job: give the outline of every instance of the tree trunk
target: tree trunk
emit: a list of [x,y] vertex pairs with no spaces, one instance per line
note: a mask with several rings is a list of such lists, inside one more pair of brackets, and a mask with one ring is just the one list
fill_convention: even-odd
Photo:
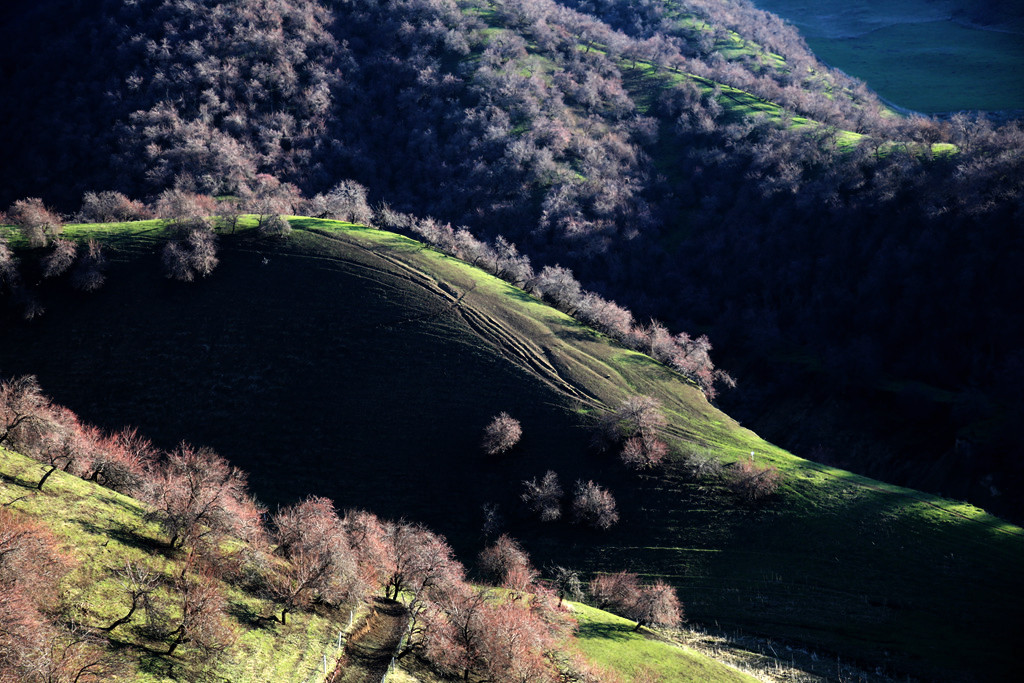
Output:
[[110,632],[118,626],[128,622],[130,620],[137,608],[138,598],[133,595],[131,608],[125,616],[118,619],[102,630]]
[[41,491],[45,482],[58,468],[54,465],[50,465],[50,470],[45,473],[37,485],[37,489]]
[[172,631],[170,635],[176,635],[175,639],[171,643],[166,653],[164,654],[171,655],[183,641],[185,636],[184,628],[183,624],[173,631]]

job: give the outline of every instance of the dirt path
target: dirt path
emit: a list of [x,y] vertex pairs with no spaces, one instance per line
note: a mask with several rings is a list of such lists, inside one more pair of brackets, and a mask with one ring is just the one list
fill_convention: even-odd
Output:
[[327,678],[325,683],[380,683],[400,643],[408,622],[408,614],[406,608],[395,601],[378,598],[373,603],[371,611],[360,626],[353,632],[346,644],[344,653],[333,673]]

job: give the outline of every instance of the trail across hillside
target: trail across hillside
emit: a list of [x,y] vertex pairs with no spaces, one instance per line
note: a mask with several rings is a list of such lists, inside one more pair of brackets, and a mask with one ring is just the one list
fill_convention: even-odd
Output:
[[371,611],[362,625],[355,630],[345,646],[344,656],[340,659],[336,668],[327,678],[325,683],[379,683],[386,672],[394,654],[400,643],[408,621],[408,614],[406,608],[398,602],[378,597],[373,603]]

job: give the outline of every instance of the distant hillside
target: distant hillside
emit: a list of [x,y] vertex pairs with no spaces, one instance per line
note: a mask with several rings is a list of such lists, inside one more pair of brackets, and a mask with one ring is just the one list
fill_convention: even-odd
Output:
[[[1021,596],[1012,590],[1024,552],[1021,530],[973,507],[867,479],[795,457],[764,441],[709,404],[698,389],[652,359],[622,347],[510,285],[402,236],[334,222],[296,218],[286,239],[222,235],[221,264],[211,277],[187,286],[161,277],[156,251],[162,237],[161,223],[68,228],[79,239],[92,234],[109,246],[112,262],[105,288],[91,295],[66,291],[61,283],[44,292],[47,314],[32,322],[7,319],[0,345],[0,365],[6,373],[35,373],[45,390],[89,421],[110,429],[132,424],[167,448],[180,439],[208,445],[249,471],[256,496],[274,506],[314,493],[385,516],[424,522],[447,536],[460,558],[471,559],[484,543],[484,504],[496,505],[503,527],[523,542],[539,567],[557,563],[592,573],[626,568],[675,585],[691,620],[770,636],[902,676],[980,681],[1006,675],[1016,664],[1012,649]],[[665,465],[639,475],[591,447],[595,420],[633,394],[658,398],[669,421],[662,433],[671,450]],[[578,478],[606,486],[617,500],[620,522],[606,531],[589,530],[569,521],[540,523],[520,501],[524,481],[540,477],[555,470],[567,492]],[[749,460],[778,468],[783,481],[777,493],[756,504],[731,493],[725,478],[691,473],[705,451],[730,472]],[[503,410],[519,419],[524,433],[518,445],[505,456],[485,457],[479,443],[486,422]]]

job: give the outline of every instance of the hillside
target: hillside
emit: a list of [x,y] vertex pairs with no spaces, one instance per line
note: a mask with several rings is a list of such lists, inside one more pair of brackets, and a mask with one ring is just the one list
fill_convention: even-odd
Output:
[[[173,188],[252,201],[269,175],[310,198],[349,178],[369,188],[369,204],[432,217],[493,241],[501,234],[540,266],[570,266],[587,288],[695,336],[707,334],[743,389],[725,398],[730,412],[795,453],[894,483],[962,498],[1015,520],[1024,519],[1024,468],[1017,457],[1024,321],[1018,301],[1024,249],[1015,229],[1023,195],[1024,132],[965,114],[946,121],[898,116],[865,85],[821,63],[793,27],[744,0],[597,0],[234,0],[213,4],[178,0],[44,0],[5,4],[0,29],[0,122],[8,143],[0,173],[0,209],[22,198],[39,197],[65,213],[79,209],[84,193],[116,190],[151,203]],[[1014,73],[1005,74],[1001,92],[1013,92]],[[999,47],[1000,64],[1015,52]]]
[[[108,226],[68,226],[78,240],[92,235],[109,245],[112,262],[106,287],[91,295],[68,292],[60,282],[43,290],[47,314],[35,321],[5,320],[0,357],[5,374],[35,373],[46,391],[90,422],[111,430],[130,423],[168,448],[181,439],[210,446],[249,472],[256,497],[274,506],[314,493],[385,516],[423,522],[445,535],[463,561],[472,558],[483,544],[483,504],[497,504],[507,530],[524,544],[539,567],[555,562],[591,573],[629,569],[676,586],[690,620],[769,636],[901,675],[957,680],[983,680],[1005,675],[1015,666],[1013,647],[1021,606],[1017,569],[1024,558],[1021,530],[967,505],[888,485],[796,457],[764,441],[709,404],[698,389],[650,358],[624,348],[510,285],[402,236],[329,221],[295,218],[291,236],[280,241],[222,234],[221,264],[211,277],[189,286],[167,280],[158,271],[161,222]],[[664,405],[671,456],[663,467],[639,476],[589,446],[595,418],[636,393],[653,396]],[[613,490],[622,521],[605,532],[533,520],[519,500],[523,482],[550,470],[556,471],[567,490],[576,479],[591,479]],[[777,467],[784,478],[778,494],[759,504],[741,502],[720,480],[694,480],[684,468],[688,453],[706,450],[726,465],[750,458]],[[507,457],[489,458],[480,453],[479,438],[489,418],[505,410],[522,421],[523,440]]]
[[[192,635],[171,653],[166,651],[166,636],[159,635],[162,619],[176,623],[177,580],[194,570],[196,547],[173,550],[161,543],[162,530],[150,517],[150,505],[59,470],[48,477],[42,490],[35,487],[46,467],[0,446],[0,560],[8,560],[26,534],[24,523],[52,532],[54,555],[69,571],[59,580],[59,608],[68,625],[65,637],[56,636],[30,680],[63,681],[132,681],[137,683],[228,680],[244,683],[289,681],[378,682],[385,671],[390,681],[438,683],[453,679],[442,677],[416,658],[403,658],[397,667],[392,658],[407,635],[408,612],[399,605],[381,606],[379,597],[335,606],[322,604],[292,613],[285,624],[261,616],[275,610],[275,604],[229,571],[214,581],[224,603],[218,644],[211,645]],[[631,681],[640,670],[676,681],[719,681],[727,683],[756,680],[706,656],[636,630],[634,623],[592,607],[576,604],[569,609],[580,618],[579,636],[569,635],[558,647],[562,652],[592,660],[606,681],[618,674]],[[0,679],[13,682],[12,670],[12,637],[20,637],[26,615],[2,612],[4,629],[0,631]],[[221,560],[229,566],[261,552],[255,545],[235,537],[224,540]],[[141,585],[148,589],[137,610],[130,591]],[[19,580],[38,589],[37,577],[25,575]],[[28,571],[43,574],[50,568],[42,561]],[[383,632],[390,613],[390,637]],[[0,611],[10,606],[4,595]]]

